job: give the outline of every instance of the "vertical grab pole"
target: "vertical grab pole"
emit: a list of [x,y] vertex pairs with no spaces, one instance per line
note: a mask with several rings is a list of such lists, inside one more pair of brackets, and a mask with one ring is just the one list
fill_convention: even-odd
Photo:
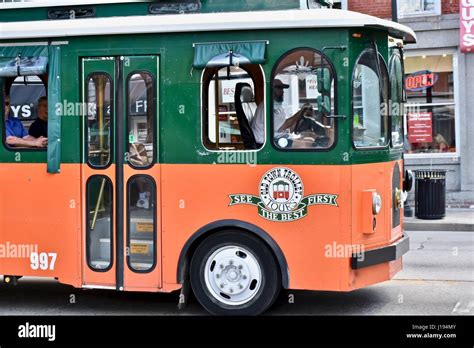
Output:
[[91,226],[91,230],[94,230],[95,228],[96,223],[98,214],[99,207],[101,202],[103,198],[103,194],[104,192],[106,179],[104,178],[103,178],[101,183],[101,187],[99,193],[99,194],[94,212],[93,220],[92,221]]

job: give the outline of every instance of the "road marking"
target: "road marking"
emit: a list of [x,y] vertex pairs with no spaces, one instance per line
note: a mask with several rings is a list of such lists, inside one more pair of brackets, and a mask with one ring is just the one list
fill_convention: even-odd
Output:
[[[463,302],[458,302],[454,308],[452,312],[454,313],[463,314],[469,314],[474,307],[474,301],[470,301],[465,307],[461,307],[461,303]],[[462,308],[459,308],[460,307]]]
[[461,302],[458,302],[455,306],[453,310],[452,309],[452,313],[458,312],[457,311],[457,310],[461,304]]

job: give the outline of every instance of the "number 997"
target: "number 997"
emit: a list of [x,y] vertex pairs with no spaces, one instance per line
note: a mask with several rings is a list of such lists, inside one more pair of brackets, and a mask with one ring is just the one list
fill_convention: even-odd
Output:
[[54,270],[57,254],[55,253],[31,253],[30,256],[30,263],[31,269],[36,270]]

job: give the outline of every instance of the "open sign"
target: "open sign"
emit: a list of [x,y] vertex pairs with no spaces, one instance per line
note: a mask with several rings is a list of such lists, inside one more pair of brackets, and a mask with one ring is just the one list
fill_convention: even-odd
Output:
[[431,71],[426,70],[422,71],[419,71],[411,74],[406,77],[405,83],[408,90],[413,91],[420,91],[434,86],[438,80],[439,76]]

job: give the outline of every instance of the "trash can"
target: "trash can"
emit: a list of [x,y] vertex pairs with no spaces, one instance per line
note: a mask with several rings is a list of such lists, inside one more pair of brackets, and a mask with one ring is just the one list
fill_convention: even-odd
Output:
[[420,219],[426,219],[433,220],[445,218],[446,208],[446,170],[432,169],[428,170],[415,170],[415,216]]

